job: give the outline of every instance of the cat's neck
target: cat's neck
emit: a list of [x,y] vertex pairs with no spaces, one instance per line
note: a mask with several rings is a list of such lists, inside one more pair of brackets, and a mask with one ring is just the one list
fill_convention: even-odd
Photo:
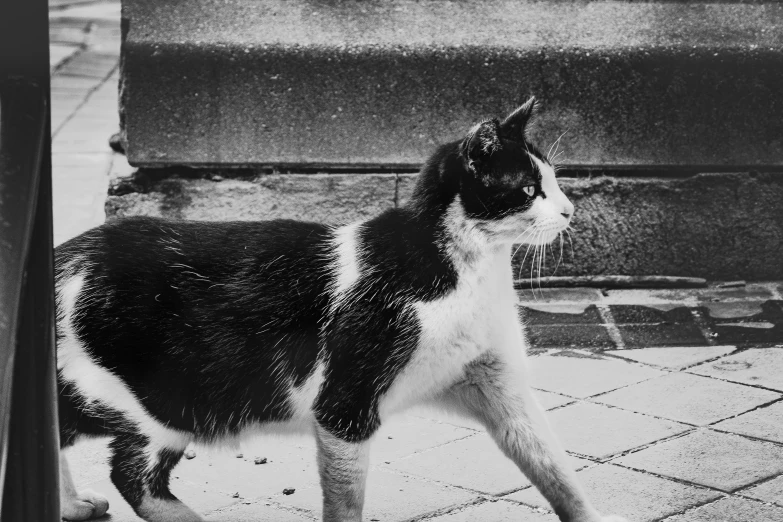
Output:
[[510,271],[511,244],[497,243],[480,229],[476,220],[472,220],[466,216],[459,195],[459,183],[460,175],[465,168],[462,160],[459,156],[459,141],[441,146],[419,174],[415,188],[405,210],[420,229],[428,229],[443,257],[451,261],[458,273],[479,269],[489,263],[502,265],[507,264]]

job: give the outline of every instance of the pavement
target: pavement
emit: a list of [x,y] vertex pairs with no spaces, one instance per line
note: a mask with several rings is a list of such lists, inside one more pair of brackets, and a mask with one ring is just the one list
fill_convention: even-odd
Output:
[[[641,290],[520,288],[520,309],[530,341],[530,380],[590,497],[601,511],[626,516],[630,521],[705,522],[783,522],[783,286],[780,282],[714,283],[703,289]],[[556,517],[531,485],[476,424],[433,411],[415,410],[383,426],[373,442],[365,521],[555,521]],[[110,179],[133,173],[124,157],[109,150],[108,138],[118,130],[117,95],[119,48],[119,2],[51,2],[53,159],[55,244],[103,222]],[[173,473],[172,492],[212,521],[316,521],[321,513],[314,443],[307,438],[261,438],[220,450],[194,447],[195,458],[183,460]],[[122,522],[139,521],[109,481],[106,440],[85,441],[71,451],[70,460],[78,488],[92,488],[110,497],[110,514],[103,519]]]

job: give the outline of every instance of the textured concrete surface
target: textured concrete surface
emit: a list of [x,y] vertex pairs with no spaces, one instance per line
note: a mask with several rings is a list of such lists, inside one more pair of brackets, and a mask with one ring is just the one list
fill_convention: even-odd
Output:
[[631,411],[614,408],[605,408],[595,404],[585,403],[578,403],[551,411],[549,418],[553,429],[566,450],[598,460],[602,460],[687,431],[689,427],[679,423],[637,414]]
[[684,436],[666,441],[633,454],[619,458],[616,463],[629,467],[709,487],[726,492],[730,492],[764,479],[783,473],[783,454],[780,446],[764,441],[752,440],[731,434],[718,433],[707,430],[699,430]]
[[[702,277],[719,280],[746,279],[766,279],[783,277],[783,263],[779,262],[783,248],[783,193],[783,177],[778,173],[723,173],[719,174],[702,174],[686,178],[620,177],[604,176],[576,179],[562,178],[559,183],[576,208],[572,225],[574,231],[565,242],[557,275],[625,274],[630,275],[658,274]],[[400,176],[398,203],[405,204],[413,188],[415,176]],[[546,268],[541,275],[551,275],[561,254],[559,244],[553,244],[547,254]],[[528,255],[527,264],[517,271],[522,277],[530,277],[532,256]],[[523,247],[517,254],[520,263],[526,252]]]
[[104,221],[106,196],[111,170],[124,171],[122,164],[128,165],[125,157],[114,153],[107,147],[107,139],[119,129],[117,93],[120,39],[119,28],[120,2],[94,2],[89,5],[64,0],[54,4],[50,2],[50,52],[52,75],[51,81],[52,151],[54,243],[58,244]]
[[[635,522],[648,522],[657,521],[684,510],[691,506],[720,498],[720,493],[705,488],[677,483],[647,474],[634,471],[610,464],[603,464],[580,471],[578,475],[589,495],[593,498],[597,508],[607,513],[613,513],[624,516]],[[506,498],[521,502],[532,507],[546,508],[547,504],[545,500],[537,490],[529,488]]]
[[530,363],[531,382],[534,387],[553,392],[562,393],[569,396],[582,398],[609,391],[655,377],[663,375],[660,371],[640,365],[632,365],[616,360],[605,360],[599,356],[584,356],[580,357],[578,353],[563,351],[557,356],[532,359]]
[[[602,403],[658,417],[668,418],[693,425],[704,425],[716,422],[782,398],[781,394],[773,392],[682,373],[668,375],[640,383],[606,394],[597,399]],[[669,399],[661,402],[661,396]]]
[[783,444],[783,403],[777,403],[764,407],[715,424],[715,429],[724,430],[766,440],[773,441]]
[[737,347],[731,346],[704,346],[702,347],[669,347],[657,350],[639,349],[633,349],[618,351],[610,351],[606,353],[627,359],[669,369],[681,369],[726,355],[734,351]]
[[783,161],[783,97],[778,86],[783,83],[783,42],[777,29],[783,21],[783,7],[772,1],[759,6],[736,2],[705,4],[658,2],[506,2],[489,4],[480,0],[453,2],[314,2],[303,0],[197,0],[184,9],[176,2],[129,0],[124,5],[123,112],[129,158],[133,165],[265,164],[406,165],[421,163],[436,143],[454,139],[480,118],[503,114],[534,92],[547,106],[534,134],[549,144],[565,131],[562,163],[585,165],[781,165]]
[[251,220],[285,218],[326,222],[334,224],[366,219],[395,206],[395,175],[363,175],[317,174],[313,175],[273,175],[256,177],[250,180],[229,179],[218,181],[207,179],[166,178],[140,190],[146,191],[117,195],[124,189],[124,185],[114,187],[106,202],[107,214],[113,217],[147,215],[196,220]]
[[710,504],[689,511],[682,515],[670,518],[670,522],[746,522],[750,521],[757,522],[777,522],[783,519],[783,509],[777,507],[737,498],[725,498]]
[[[783,245],[783,176],[774,173],[701,174],[683,179],[601,177],[589,179],[562,178],[561,185],[576,207],[572,233],[561,249],[557,243],[547,248],[547,261],[540,275],[552,275],[560,258],[557,275],[626,274],[633,275],[660,274],[703,277],[716,280],[747,279],[771,279],[783,277],[783,265],[779,261]],[[409,199],[415,177],[411,175],[379,174],[262,175],[250,173],[218,182],[189,178],[175,172],[148,170],[149,174],[121,180],[106,205],[109,216],[148,214],[187,217],[191,219],[264,219],[281,216],[300,219],[351,220],[366,218],[390,207],[404,205]],[[516,255],[517,275],[528,278],[531,273],[532,255],[521,265],[527,249],[521,248]],[[231,175],[224,171],[198,171],[191,176],[210,179]],[[645,343],[642,327],[639,343]],[[320,214],[315,205],[321,205],[325,210]]]
[[753,349],[732,355],[714,362],[692,368],[690,372],[755,386],[761,386],[783,392],[783,373],[781,369],[783,365],[783,350],[774,350]]
[[743,491],[742,494],[746,496],[774,504],[783,507],[783,476],[778,477],[764,482]]

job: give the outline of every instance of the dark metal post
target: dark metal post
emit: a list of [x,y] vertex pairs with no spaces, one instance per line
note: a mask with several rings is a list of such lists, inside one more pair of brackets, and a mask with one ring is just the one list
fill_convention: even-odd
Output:
[[3,522],[29,521],[52,522],[60,520],[59,493],[59,452],[55,355],[51,191],[51,165],[48,30],[48,5],[46,0],[7,0],[0,3],[0,491],[2,498],[0,517]]

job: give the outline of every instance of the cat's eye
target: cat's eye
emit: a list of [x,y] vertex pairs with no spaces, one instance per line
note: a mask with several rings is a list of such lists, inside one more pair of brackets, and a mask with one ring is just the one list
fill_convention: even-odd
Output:
[[530,185],[522,187],[522,190],[530,197],[534,196],[535,190],[535,185]]

